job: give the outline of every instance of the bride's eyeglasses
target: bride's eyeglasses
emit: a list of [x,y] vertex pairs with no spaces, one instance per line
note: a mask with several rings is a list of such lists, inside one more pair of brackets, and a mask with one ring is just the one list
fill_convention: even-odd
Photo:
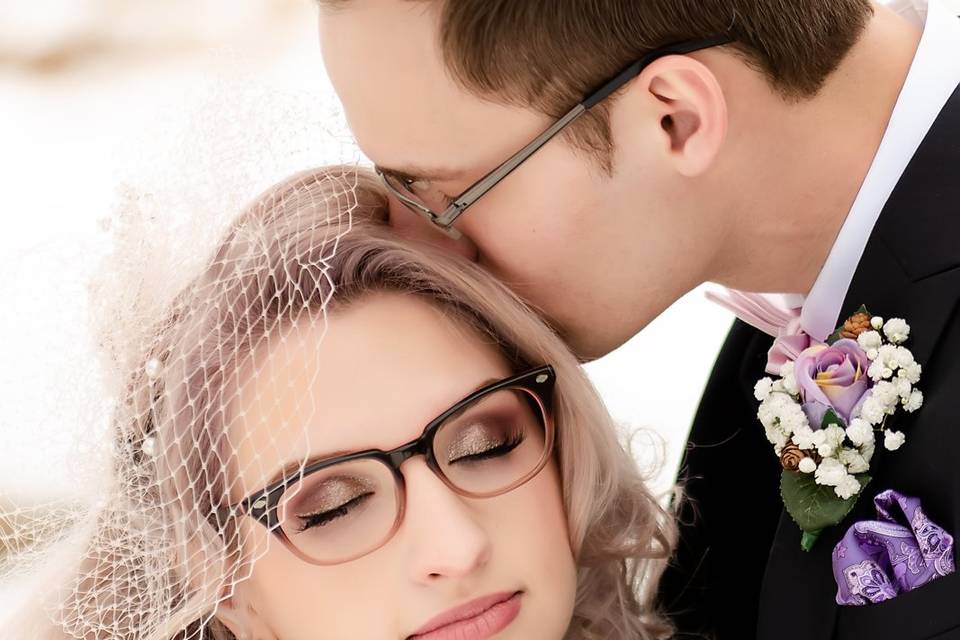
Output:
[[455,493],[468,498],[487,498],[501,495],[523,485],[541,471],[552,455],[555,434],[552,416],[552,399],[556,372],[548,365],[485,386],[452,406],[427,425],[419,438],[390,451],[368,450],[312,462],[291,476],[285,476],[238,503],[218,510],[215,515],[221,524],[234,515],[249,515],[268,528],[298,557],[311,564],[330,565],[354,560],[381,547],[393,536],[403,520],[406,488],[400,466],[413,456],[423,455],[429,468]]
[[548,142],[582,115],[625,85],[657,59],[670,55],[682,55],[709,48],[729,44],[734,40],[727,35],[700,40],[691,40],[672,44],[653,50],[624,69],[586,97],[552,125],[520,150],[457,196],[450,198],[431,186],[429,181],[413,176],[405,176],[377,167],[375,169],[388,190],[405,206],[430,222],[440,230],[453,238],[460,238],[461,234],[452,226],[459,216]]

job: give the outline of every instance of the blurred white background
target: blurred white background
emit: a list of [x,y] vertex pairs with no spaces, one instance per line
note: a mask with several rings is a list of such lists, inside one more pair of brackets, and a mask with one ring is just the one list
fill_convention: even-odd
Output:
[[[168,198],[179,189],[209,206],[211,182],[222,177],[238,203],[289,171],[352,156],[320,61],[314,26],[316,9],[311,0],[6,0],[0,6],[0,294],[0,509],[5,499],[23,505],[93,493],[97,484],[76,471],[96,458],[97,436],[107,421],[108,396],[96,401],[101,384],[89,320],[88,285],[112,239],[107,222],[122,204],[125,190],[161,187]],[[612,412],[627,429],[647,428],[664,439],[662,454],[654,440],[636,440],[636,452],[644,465],[659,464],[655,485],[664,490],[674,477],[686,434],[714,357],[731,322],[730,314],[706,302],[699,290],[688,295],[620,350],[587,367]],[[0,621],[13,600],[14,585],[0,585]]]

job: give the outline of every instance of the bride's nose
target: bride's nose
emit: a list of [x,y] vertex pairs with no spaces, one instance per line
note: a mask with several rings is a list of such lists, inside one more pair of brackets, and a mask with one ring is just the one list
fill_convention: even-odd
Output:
[[470,239],[465,236],[455,239],[445,234],[419,215],[409,209],[395,198],[389,197],[389,224],[402,237],[425,243],[438,248],[455,254],[474,262],[478,260],[478,251],[476,246]]

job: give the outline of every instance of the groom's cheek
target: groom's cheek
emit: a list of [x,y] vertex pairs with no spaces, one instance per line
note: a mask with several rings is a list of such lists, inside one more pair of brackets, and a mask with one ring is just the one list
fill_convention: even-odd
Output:
[[443,251],[457,255],[474,262],[479,258],[476,246],[466,235],[458,239],[454,239],[436,229],[426,220],[406,207],[395,198],[391,197],[388,200],[389,204],[388,223],[397,235],[404,239],[427,244]]

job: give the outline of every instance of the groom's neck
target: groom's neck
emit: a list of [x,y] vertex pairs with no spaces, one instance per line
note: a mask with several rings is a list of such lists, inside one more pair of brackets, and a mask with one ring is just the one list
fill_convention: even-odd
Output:
[[880,144],[917,47],[921,31],[881,6],[863,35],[815,98],[790,103],[772,94],[750,105],[740,124],[753,144],[745,148],[737,172],[754,176],[753,188],[729,196],[729,214],[739,232],[731,235],[711,279],[741,290],[807,293],[815,281],[850,210]]

